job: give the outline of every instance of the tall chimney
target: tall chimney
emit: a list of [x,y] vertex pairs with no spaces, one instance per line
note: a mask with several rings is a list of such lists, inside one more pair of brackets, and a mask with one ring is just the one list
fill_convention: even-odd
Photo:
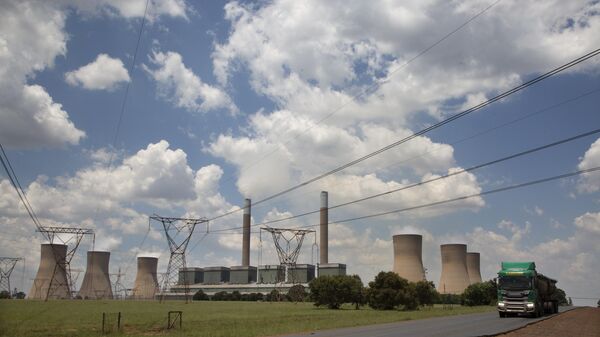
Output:
[[246,267],[250,265],[250,232],[251,210],[251,200],[246,198],[244,203],[243,218],[243,231],[242,254],[242,266]]
[[320,197],[320,264],[328,264],[328,192],[322,190]]

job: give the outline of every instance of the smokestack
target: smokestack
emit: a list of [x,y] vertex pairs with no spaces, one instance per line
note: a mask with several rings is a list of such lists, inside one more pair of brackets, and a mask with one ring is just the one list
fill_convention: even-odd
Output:
[[250,265],[250,233],[251,211],[251,200],[246,198],[244,203],[243,218],[243,231],[242,254],[242,266],[247,267]]
[[480,272],[480,253],[476,252],[467,252],[467,267],[470,283],[471,284],[478,283],[482,282],[482,278]]
[[320,195],[320,264],[328,264],[328,192],[322,191]]
[[66,271],[66,263],[67,245],[57,244],[41,244],[41,251],[40,265],[29,294],[29,299],[39,299],[43,300],[50,299],[62,299],[71,298]]
[[109,274],[109,266],[110,252],[102,251],[87,251],[87,263],[86,272],[78,295],[84,299],[112,299],[113,296]]
[[443,244],[441,246],[442,270],[438,290],[440,293],[461,294],[470,284],[467,268],[467,246],[464,244]]
[[415,234],[405,234],[401,235],[393,235],[394,263],[393,271],[402,277],[412,282],[416,282],[425,280],[425,275],[422,260],[422,236]]
[[154,299],[154,295],[156,294],[158,288],[157,269],[158,258],[154,257],[137,257],[137,272],[133,292],[133,297],[137,299]]

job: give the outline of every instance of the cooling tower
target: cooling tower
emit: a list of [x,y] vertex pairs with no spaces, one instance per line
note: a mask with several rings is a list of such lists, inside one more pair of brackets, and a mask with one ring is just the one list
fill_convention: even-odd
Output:
[[328,192],[322,190],[320,197],[320,251],[320,264],[328,264]]
[[66,263],[67,245],[57,244],[41,244],[41,251],[40,265],[29,294],[29,299],[63,299],[70,298],[70,293],[66,270]]
[[438,290],[440,293],[461,294],[470,284],[467,268],[467,248],[465,244],[443,244],[441,246],[442,270]]
[[482,282],[482,278],[480,272],[480,253],[474,252],[467,252],[467,267],[470,283],[471,284],[478,283]]
[[243,214],[243,231],[242,254],[242,266],[247,268],[250,264],[250,232],[251,210],[251,199],[245,199]]
[[157,268],[158,258],[154,257],[137,257],[137,263],[138,267],[133,292],[133,297],[136,299],[153,299],[158,289]]
[[87,266],[83,281],[79,292],[79,296],[84,299],[112,299],[113,297],[109,273],[109,266],[110,252],[102,251],[87,251]]
[[409,281],[414,282],[425,280],[425,275],[422,260],[422,236],[415,234],[405,234],[401,235],[393,235],[394,263],[393,271]]

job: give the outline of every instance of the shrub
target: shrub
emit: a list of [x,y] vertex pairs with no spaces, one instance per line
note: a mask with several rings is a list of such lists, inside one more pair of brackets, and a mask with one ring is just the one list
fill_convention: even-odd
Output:
[[304,286],[297,284],[298,285],[294,285],[288,290],[287,297],[288,301],[293,302],[303,302],[307,296]]
[[472,284],[467,287],[463,293],[463,301],[465,305],[470,306],[483,305],[487,305],[494,304],[497,299],[497,290],[495,282],[491,281],[485,282]]
[[347,276],[349,275],[339,275],[335,276],[321,276],[312,280],[309,284],[311,297],[315,306],[320,306],[325,305],[330,309],[339,309],[343,303],[353,303],[357,308],[364,303],[364,293],[362,281],[360,279],[357,275]]
[[0,292],[0,299],[11,299],[11,295],[9,291],[4,290]]
[[433,281],[420,281],[415,283],[415,288],[417,297],[420,305],[432,305],[438,300],[439,294],[436,290]]
[[209,299],[208,295],[205,294],[202,289],[199,289],[193,296],[193,300],[200,301],[204,301],[209,300]]
[[282,301],[282,297],[279,291],[275,289],[273,289],[270,293],[266,295],[265,300],[271,302],[277,302]]
[[216,301],[228,301],[231,299],[231,295],[225,291],[215,293],[212,297],[211,300]]

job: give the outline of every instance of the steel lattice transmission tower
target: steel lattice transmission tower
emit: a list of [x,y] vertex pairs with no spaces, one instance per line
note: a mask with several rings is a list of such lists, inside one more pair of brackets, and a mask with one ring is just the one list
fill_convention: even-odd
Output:
[[289,269],[295,267],[305,236],[310,233],[316,233],[316,230],[305,230],[281,228],[264,227],[260,229],[271,233],[277,252],[279,259],[281,265],[285,266],[286,270],[286,282],[296,283],[292,273],[292,279],[289,279],[290,276]]
[[[69,290],[69,297],[75,292],[74,288],[76,279],[73,278],[73,272],[81,272],[79,271],[71,270],[70,264],[82,240],[85,235],[92,235],[92,245],[95,245],[95,233],[93,229],[64,227],[56,227],[52,226],[44,227],[40,226],[36,231],[41,233],[48,238],[50,244],[54,244],[57,238],[65,245],[69,243],[72,239],[73,245],[67,251],[64,261],[58,261],[61,259],[56,259],[57,262],[54,266],[53,276],[50,279],[45,300],[51,297],[54,289],[64,286]],[[60,269],[64,269],[67,285],[59,284],[52,284],[56,281],[54,275],[60,272]],[[69,240],[63,240],[60,235],[72,235]],[[53,247],[53,254],[57,257],[61,254],[54,250],[54,245]]]
[[10,277],[15,267],[18,262],[23,260],[23,258],[17,257],[0,257],[0,291],[6,291],[10,294],[12,293],[12,289],[10,283]]
[[[166,274],[162,283],[160,299],[162,301],[165,293],[167,290],[178,283],[178,273],[180,269],[186,268],[186,250],[196,225],[209,222],[206,218],[184,218],[162,217],[154,214],[150,219],[162,223],[163,228],[165,233],[170,251],[170,256]],[[186,301],[187,303],[190,296],[189,283],[185,279],[188,275],[183,272],[183,282]]]

